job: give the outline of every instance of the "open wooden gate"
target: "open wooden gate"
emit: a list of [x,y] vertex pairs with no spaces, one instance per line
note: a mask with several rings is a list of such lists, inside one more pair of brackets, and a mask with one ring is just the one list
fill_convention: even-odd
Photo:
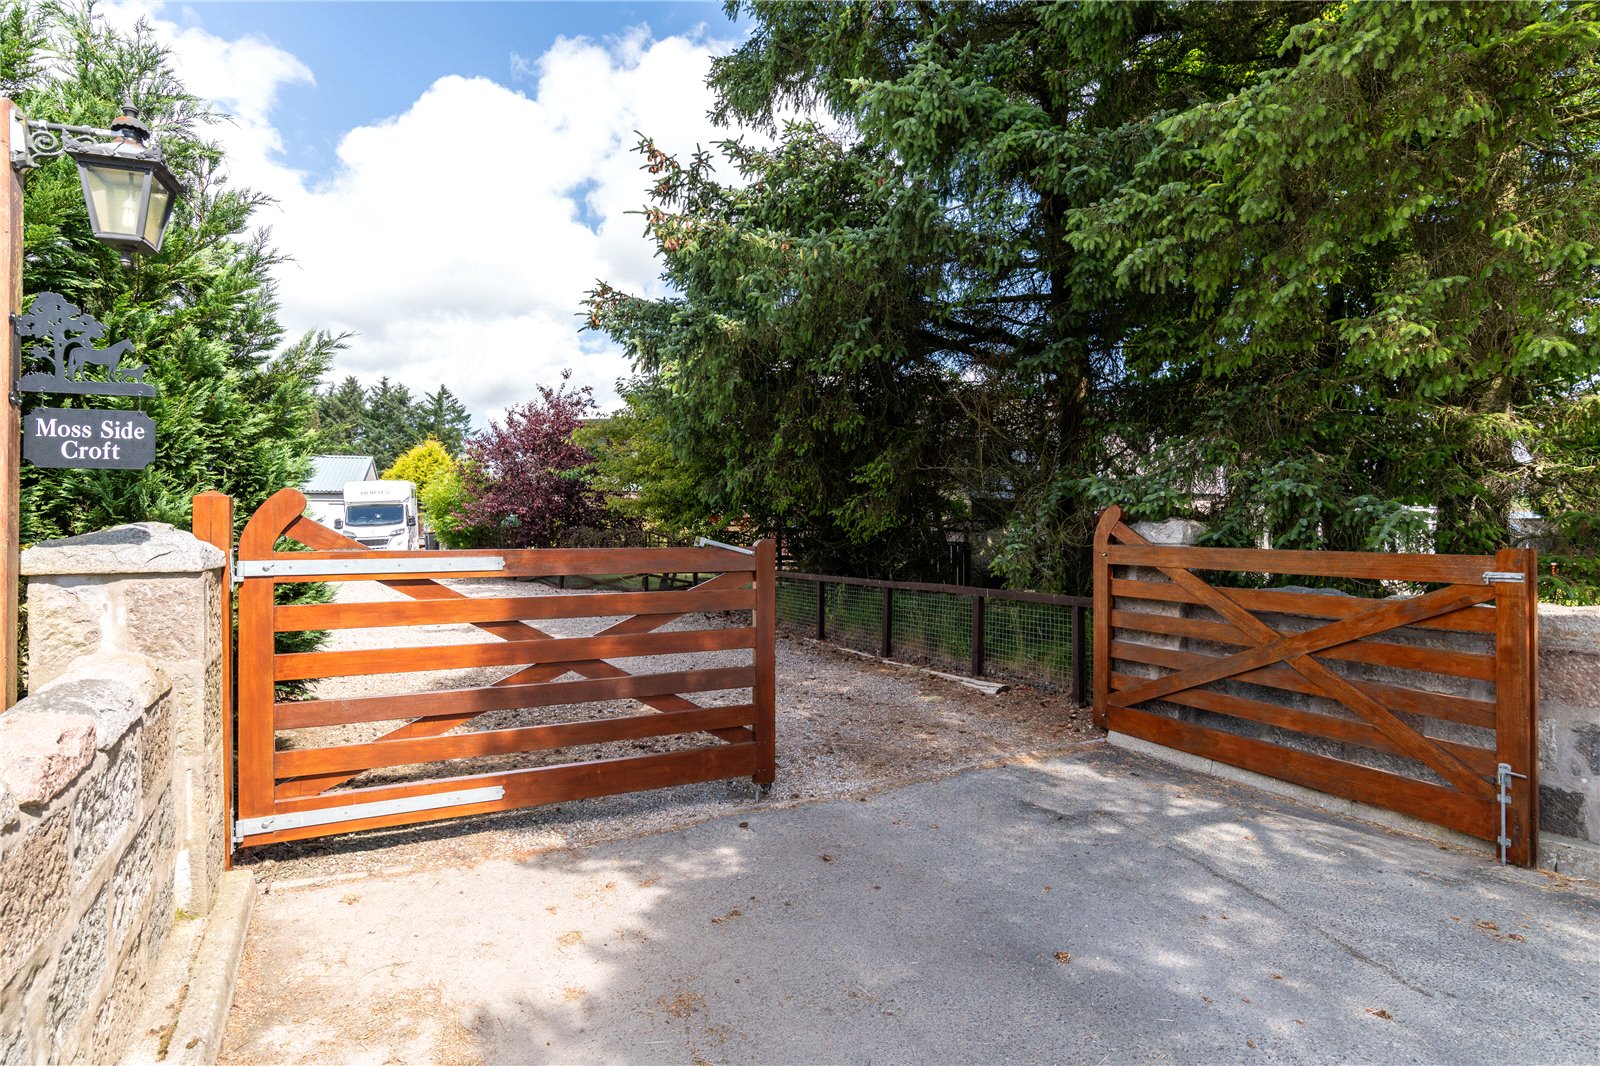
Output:
[[[538,549],[467,551],[372,551],[304,516],[305,496],[287,488],[264,503],[240,534],[234,572],[238,592],[237,675],[237,801],[234,842],[246,846],[741,776],[769,785],[775,778],[774,550],[769,540],[748,551],[718,547],[631,549]],[[276,701],[275,683],[316,678],[491,666],[517,668],[493,684],[415,694]],[[474,597],[443,583],[441,579],[651,573],[714,575],[685,590]],[[276,632],[363,629],[467,623],[501,642],[277,654]],[[482,772],[450,772],[451,761],[696,734],[711,742],[684,749]],[[276,606],[273,587],[284,582],[374,580],[414,601]],[[464,727],[486,713],[633,700],[652,712],[471,731]],[[743,665],[714,664],[664,672],[631,672],[607,660],[748,651]],[[211,492],[196,498],[196,534],[227,548],[232,501]],[[354,743],[280,743],[288,732],[359,723],[393,723],[379,734]],[[532,620],[621,617],[587,636],[554,637]],[[662,631],[687,613],[750,612],[745,625]],[[750,696],[733,703],[697,704],[685,694],[743,690]],[[310,550],[278,551],[280,537]]]
[[[1095,547],[1095,714],[1107,729],[1339,796],[1393,810],[1500,844],[1502,859],[1527,867],[1537,860],[1536,659],[1536,577],[1534,552],[1507,548],[1493,557],[1217,549],[1152,545],[1122,522],[1115,506],[1099,519]],[[1308,589],[1222,587],[1199,575],[1226,570],[1252,576],[1308,575],[1400,584],[1413,595],[1367,598]]]

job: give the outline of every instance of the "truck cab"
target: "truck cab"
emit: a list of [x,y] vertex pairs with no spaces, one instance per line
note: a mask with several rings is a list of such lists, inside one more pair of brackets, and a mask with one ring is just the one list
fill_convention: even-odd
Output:
[[382,550],[415,550],[421,546],[421,534],[418,518],[417,493],[413,482],[400,480],[372,480],[347,483],[344,488],[344,515],[342,521],[336,520],[334,526],[367,548]]

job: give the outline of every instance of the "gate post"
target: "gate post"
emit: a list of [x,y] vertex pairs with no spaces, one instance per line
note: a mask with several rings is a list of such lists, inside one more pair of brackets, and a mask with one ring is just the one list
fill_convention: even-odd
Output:
[[754,666],[755,677],[752,692],[754,707],[754,737],[756,745],[756,767],[752,780],[759,785],[770,785],[775,780],[776,770],[775,746],[775,634],[776,612],[775,579],[775,542],[764,538],[755,545],[755,564],[754,581],[756,600],[754,611],[755,635]]
[[1092,566],[1093,572],[1093,722],[1101,729],[1107,728],[1107,697],[1110,687],[1110,658],[1112,597],[1110,588],[1111,572],[1108,557],[1110,534],[1122,517],[1121,507],[1113,504],[1100,515],[1094,537]]
[[1527,549],[1501,549],[1495,556],[1496,571],[1522,574],[1522,581],[1493,581],[1497,624],[1496,641],[1496,762],[1508,765],[1515,776],[1511,777],[1505,823],[1510,842],[1505,853],[1508,863],[1529,868],[1537,863],[1538,803],[1538,760],[1535,753],[1536,687],[1537,568],[1535,552]]
[[234,500],[221,492],[207,491],[194,496],[192,503],[192,532],[195,537],[222,550],[227,561],[220,588],[219,606],[222,641],[220,670],[221,690],[223,812],[225,835],[224,867],[231,870],[233,856],[232,829],[235,809],[233,792],[234,718],[233,558]]

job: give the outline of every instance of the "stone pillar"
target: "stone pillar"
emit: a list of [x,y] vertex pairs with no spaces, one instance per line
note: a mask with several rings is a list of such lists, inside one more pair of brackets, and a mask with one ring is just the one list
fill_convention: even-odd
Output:
[[[1197,521],[1175,518],[1158,522],[1144,521],[1130,523],[1129,528],[1153,545],[1166,546],[1194,546],[1205,531],[1205,525]],[[1114,601],[1114,609],[1135,611],[1146,614],[1188,617],[1195,611],[1187,604],[1153,600],[1123,599]],[[1122,634],[1121,639],[1173,650],[1181,650],[1186,646],[1183,637],[1137,631]],[[1137,566],[1112,567],[1115,575],[1132,580],[1166,583],[1169,579],[1156,568]],[[1117,671],[1135,676],[1153,678],[1171,672],[1162,668],[1138,663],[1117,661],[1113,666]],[[1169,704],[1161,704],[1164,708],[1176,712],[1180,709]]]
[[178,854],[175,892],[177,905],[193,914],[208,912],[224,865],[226,834],[222,768],[221,667],[224,644],[218,600],[227,562],[222,551],[164,523],[139,523],[37,545],[22,553],[21,572],[28,578],[29,690],[36,693],[68,673],[74,662],[88,656],[136,654],[151,662],[171,682],[173,769]]
[[1600,880],[1600,607],[1539,606],[1539,680],[1538,743],[1540,766],[1541,865],[1579,876]]

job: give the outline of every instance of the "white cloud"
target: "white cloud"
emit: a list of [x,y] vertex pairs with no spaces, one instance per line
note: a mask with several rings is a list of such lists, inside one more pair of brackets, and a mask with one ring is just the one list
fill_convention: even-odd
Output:
[[259,218],[294,261],[280,269],[283,320],[291,332],[322,327],[358,333],[336,370],[372,382],[384,374],[420,392],[445,383],[466,402],[481,422],[528,398],[570,366],[576,384],[592,386],[603,407],[615,403],[614,382],[629,369],[620,350],[597,335],[579,332],[582,295],[599,277],[633,292],[659,294],[658,268],[638,216],[648,182],[633,148],[640,130],[683,156],[724,136],[704,117],[714,101],[704,82],[711,58],[733,45],[697,34],[654,39],[643,26],[607,42],[562,38],[538,57],[512,56],[510,67],[528,92],[481,78],[444,76],[391,118],[344,134],[334,174],[319,182],[283,164],[274,118],[284,86],[314,82],[314,73],[290,53],[257,36],[230,40],[164,20],[159,7],[123,8],[122,19],[142,12],[174,50],[184,81],[234,116],[234,123],[216,132],[228,149],[233,178],[278,198],[278,207]]

